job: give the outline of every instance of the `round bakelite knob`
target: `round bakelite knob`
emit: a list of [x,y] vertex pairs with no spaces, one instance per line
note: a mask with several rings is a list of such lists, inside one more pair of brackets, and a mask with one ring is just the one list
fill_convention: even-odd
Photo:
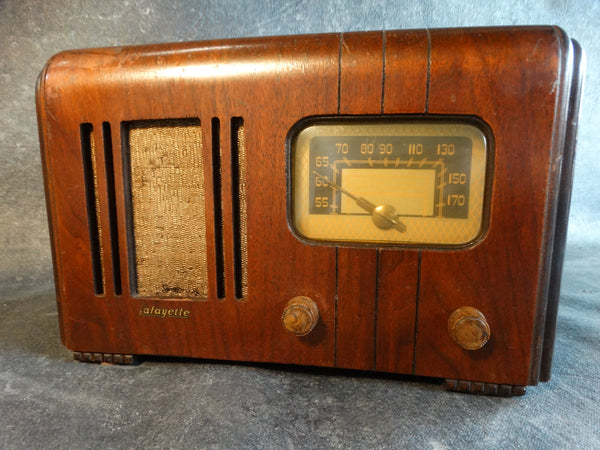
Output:
[[451,337],[463,348],[469,350],[476,350],[482,348],[488,341],[490,337],[490,327],[484,315],[478,309],[471,307],[461,307],[454,311],[450,316],[448,322],[448,329]]
[[303,336],[308,334],[313,330],[317,323],[319,318],[319,313],[317,305],[308,297],[298,296],[290,300],[287,304],[283,312],[282,319],[282,323],[285,330],[297,336]]

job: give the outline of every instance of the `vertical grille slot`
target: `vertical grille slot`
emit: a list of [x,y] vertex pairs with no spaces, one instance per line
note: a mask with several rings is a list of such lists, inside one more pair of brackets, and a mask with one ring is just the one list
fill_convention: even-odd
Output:
[[125,147],[123,152],[126,171],[130,178],[126,183],[130,196],[128,231],[130,262],[133,286],[138,295],[152,297],[206,299],[208,295],[204,176],[202,149],[202,130],[198,119],[130,121],[123,124],[124,142]]
[[122,291],[121,280],[120,255],[118,233],[117,215],[116,208],[115,181],[113,155],[112,136],[110,123],[103,121],[102,128],[102,133],[104,148],[105,171],[106,173],[108,204],[109,222],[113,276],[114,290],[115,295],[121,295]]
[[217,298],[221,299],[225,298],[225,282],[224,259],[223,222],[222,189],[222,160],[220,140],[220,120],[214,116],[211,121],[212,155],[212,161],[214,208],[214,228],[216,275],[216,282]]
[[99,197],[98,190],[98,183],[95,146],[92,124],[86,123],[80,124],[80,134],[86,198],[92,266],[92,270],[94,289],[95,295],[103,295],[105,290],[104,263],[103,249],[101,245],[102,239],[102,234]]
[[233,229],[234,265],[235,291],[235,297],[239,300],[247,297],[248,282],[247,271],[247,219],[246,196],[246,167],[245,162],[246,154],[243,117],[231,117],[231,165],[232,187],[232,207]]

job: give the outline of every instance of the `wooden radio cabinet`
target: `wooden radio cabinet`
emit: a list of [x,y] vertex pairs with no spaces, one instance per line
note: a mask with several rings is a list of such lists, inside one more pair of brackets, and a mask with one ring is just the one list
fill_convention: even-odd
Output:
[[500,395],[522,395],[526,386],[549,380],[568,214],[583,59],[579,46],[557,27],[507,27],[369,32],[259,38],[66,51],[53,57],[42,71],[37,88],[37,106],[62,342],[83,361],[125,363],[142,354],[345,368],[442,378],[449,389]]

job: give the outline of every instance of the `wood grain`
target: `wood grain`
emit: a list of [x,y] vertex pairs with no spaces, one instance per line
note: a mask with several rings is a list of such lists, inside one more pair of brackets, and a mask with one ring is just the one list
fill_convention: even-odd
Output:
[[[413,372],[414,352],[416,333],[416,319],[418,296],[419,250],[380,249],[378,280],[376,370],[409,374]],[[423,30],[385,32],[386,48],[385,53],[384,93],[382,114],[422,114],[426,113],[427,97],[428,63],[428,33]]]
[[[422,252],[416,374],[496,383],[525,385],[537,381],[529,377],[539,336],[534,336],[537,305],[544,290],[542,275],[547,268],[548,235],[543,231],[549,220],[547,201],[556,180],[556,165],[562,150],[553,147],[552,132],[558,91],[556,84],[560,68],[557,33],[553,28],[524,30],[520,33],[505,29],[474,30],[461,32],[446,30],[431,31],[431,68],[429,94],[429,112],[437,114],[476,114],[489,124],[494,134],[494,155],[489,228],[484,240],[478,245],[466,251]],[[471,352],[461,349],[448,335],[446,323],[451,312],[462,306],[476,307],[488,318],[492,337],[489,343],[479,351]]]
[[[564,232],[553,234],[556,221],[563,227],[568,208],[556,206],[571,182],[561,179],[560,166],[568,168],[573,152],[562,153],[566,141],[573,145],[574,130],[565,133],[567,117],[577,109],[578,87],[571,91],[572,76],[579,77],[570,60],[569,40],[561,30],[551,27],[493,28],[398,31],[279,37],[68,51],[53,57],[41,74],[36,97],[62,340],[68,348],[86,355],[164,355],[351,368],[421,375],[455,380],[459,390],[480,391],[480,387],[536,384],[542,363],[545,380],[550,373],[541,350],[553,337],[554,320],[546,315],[549,287],[558,285],[550,276],[551,257],[564,247]],[[295,237],[287,224],[287,135],[296,122],[308,116],[365,115],[407,115],[426,117],[443,115],[475,117],[491,129],[485,229],[481,241],[464,249],[343,247],[304,244]],[[208,295],[203,300],[141,297],[134,291],[128,154],[121,128],[129,121],[198,118],[202,128],[208,283]],[[244,118],[247,184],[248,295],[241,301],[234,296],[234,265],[231,139],[231,117]],[[94,294],[80,131],[81,123],[92,123],[96,148],[99,212],[104,256],[105,294]],[[447,321],[452,311],[465,306],[479,309],[490,324],[491,339],[481,350],[462,350],[448,334]],[[289,300],[299,296],[310,298],[318,308],[320,320],[307,336],[296,336],[284,330],[280,317]],[[105,228],[111,219],[102,123],[111,124],[119,255],[112,255],[111,233]],[[223,215],[224,297],[218,300],[216,284],[215,214]],[[220,120],[221,196],[215,201],[211,127],[212,119]],[[122,294],[116,295],[112,260],[120,262]]]
[[[64,341],[69,348],[94,352],[133,354],[169,354],[213,358],[284,362],[333,366],[334,336],[323,332],[334,328],[335,250],[331,248],[309,247],[296,240],[287,228],[285,208],[285,157],[285,138],[288,131],[299,118],[319,113],[336,113],[337,107],[339,37],[333,35],[316,37],[272,38],[224,43],[185,44],[64,52],[52,60],[42,82],[46,105],[43,112],[47,118],[42,134],[51,149],[68,149],[63,152],[48,151],[46,155],[51,211],[55,215],[53,237],[57,251],[57,266],[66,279],[58,283],[59,302],[63,303]],[[247,159],[248,185],[248,209],[249,297],[241,303],[234,300],[231,270],[231,187],[228,180],[223,183],[223,211],[225,227],[226,301],[217,301],[213,284],[206,302],[186,302],[191,318],[179,321],[139,317],[142,306],[178,307],[179,301],[135,297],[129,283],[124,283],[122,296],[118,298],[108,291],[104,297],[94,297],[90,278],[91,266],[83,190],[74,187],[84,185],[78,132],[79,122],[90,122],[97,129],[108,120],[117,131],[123,121],[150,119],[198,117],[203,125],[204,148],[210,148],[210,123],[213,117],[220,118],[223,179],[228,179],[230,169],[228,128],[230,117],[244,116],[247,148],[253,149]],[[315,333],[299,339],[286,333],[281,326],[281,314],[287,301],[300,294],[310,296],[318,305],[322,317]],[[123,183],[126,169],[119,158],[115,158],[117,196],[125,200],[128,194]],[[119,229],[127,230],[128,213],[124,201],[118,204]],[[121,265],[124,271],[130,266],[127,241],[121,237]],[[212,211],[212,174],[208,173],[206,211]],[[254,108],[271,94],[282,100],[268,108]],[[207,214],[207,241],[214,241],[213,217]],[[265,249],[287,256],[286,260],[264,257]],[[209,257],[209,280],[215,278],[214,258]],[[101,186],[101,203],[106,204],[106,190]],[[116,150],[123,146],[120,138],[114,140]],[[266,184],[261,173],[270,173]],[[204,154],[210,168],[210,153]],[[323,281],[316,285],[311,281],[316,278]],[[258,71],[255,60],[262,61]]]
[[[376,249],[363,249],[339,248],[337,252],[337,313],[336,342],[336,367],[368,370],[374,368],[375,360],[375,320],[377,296],[377,267],[378,255]],[[381,32],[370,33],[347,33],[341,36],[341,62],[339,110],[340,114],[376,114],[380,112],[382,96],[383,36]]]

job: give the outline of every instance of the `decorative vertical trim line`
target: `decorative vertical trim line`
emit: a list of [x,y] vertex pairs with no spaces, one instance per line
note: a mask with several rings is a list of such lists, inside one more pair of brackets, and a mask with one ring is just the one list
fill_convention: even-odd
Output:
[[380,262],[380,249],[376,249],[376,266],[375,279],[374,306],[374,329],[373,352],[373,370],[377,370],[377,352],[378,332],[377,334],[378,326],[378,304],[379,284]]
[[384,92],[385,94],[386,64],[386,33],[384,30],[382,33],[382,74],[381,97],[381,114],[384,114],[384,103],[385,99]]
[[416,370],[417,343],[418,333],[419,304],[420,289],[421,273],[421,262],[422,252],[420,249],[418,252],[418,258],[417,281],[416,289],[415,308],[415,317],[414,322],[415,326],[414,330],[413,349],[413,362],[412,373],[415,374]]
[[340,114],[341,108],[341,81],[342,59],[342,53],[343,37],[343,33],[340,33],[339,38],[339,43],[338,66],[338,80],[337,103],[337,114]]
[[428,55],[427,60],[427,67],[426,90],[426,94],[425,113],[427,114],[429,111],[428,107],[429,105],[430,77],[431,79],[431,37],[430,30],[428,29],[426,30],[427,36]]

